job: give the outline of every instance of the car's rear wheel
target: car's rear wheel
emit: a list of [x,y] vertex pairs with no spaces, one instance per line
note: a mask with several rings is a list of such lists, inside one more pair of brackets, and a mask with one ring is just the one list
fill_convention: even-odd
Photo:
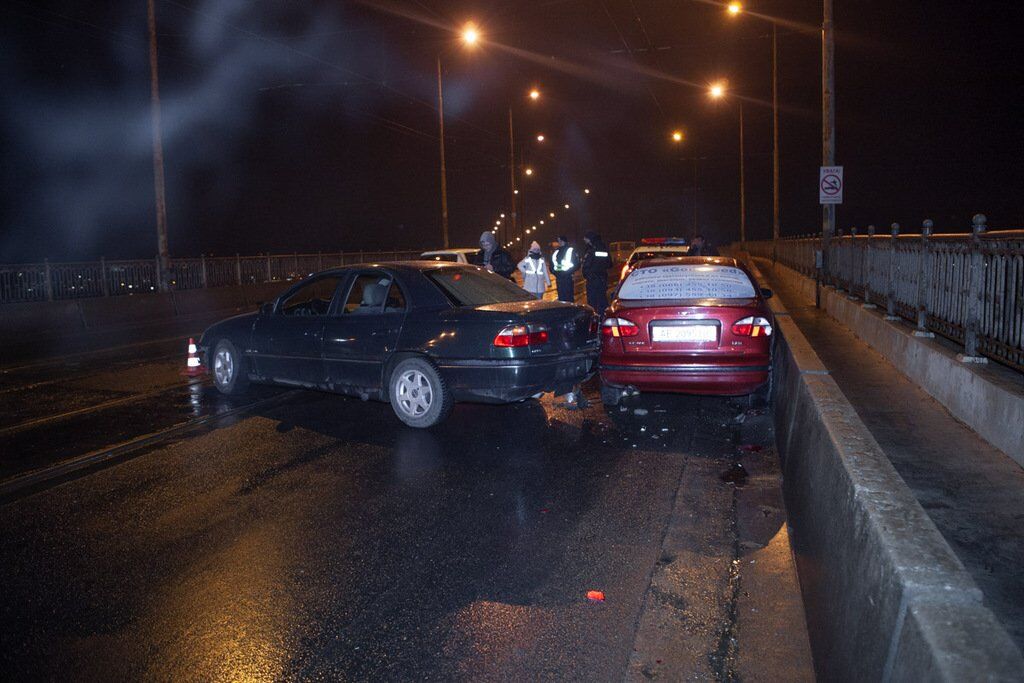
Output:
[[215,346],[210,362],[210,368],[216,388],[222,393],[228,395],[241,395],[249,388],[249,378],[245,366],[245,360],[234,345],[228,339],[221,339]]
[[451,393],[437,369],[429,362],[420,358],[410,358],[398,363],[391,376],[389,388],[389,396],[394,411],[400,420],[411,427],[426,428],[433,426],[445,419],[451,411],[454,403]]

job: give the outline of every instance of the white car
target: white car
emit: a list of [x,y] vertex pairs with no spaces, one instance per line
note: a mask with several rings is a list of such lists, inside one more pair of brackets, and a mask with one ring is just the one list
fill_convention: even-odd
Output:
[[466,264],[473,264],[479,249],[473,248],[456,248],[452,249],[448,249],[424,252],[420,256],[420,260],[426,260]]
[[641,240],[641,245],[633,251],[623,265],[620,274],[621,282],[638,261],[655,258],[667,258],[681,256],[687,256],[689,248],[685,239],[681,238],[645,238]]

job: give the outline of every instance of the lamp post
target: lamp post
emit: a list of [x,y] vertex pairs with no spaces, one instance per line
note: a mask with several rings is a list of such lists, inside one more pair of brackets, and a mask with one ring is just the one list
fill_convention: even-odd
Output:
[[[741,244],[746,242],[745,219],[745,165],[744,132],[743,103],[742,99],[738,100],[739,120],[739,177],[740,199],[740,240]],[[716,100],[721,99],[726,96],[726,89],[724,84],[720,83],[715,83],[710,86],[708,94],[711,98]]]

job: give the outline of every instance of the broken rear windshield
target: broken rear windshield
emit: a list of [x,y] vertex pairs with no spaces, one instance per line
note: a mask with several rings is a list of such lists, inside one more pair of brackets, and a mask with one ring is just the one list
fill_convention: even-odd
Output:
[[731,266],[711,265],[680,265],[641,267],[631,271],[619,289],[618,298],[625,300],[723,299],[749,299],[756,297],[754,285],[743,270]]

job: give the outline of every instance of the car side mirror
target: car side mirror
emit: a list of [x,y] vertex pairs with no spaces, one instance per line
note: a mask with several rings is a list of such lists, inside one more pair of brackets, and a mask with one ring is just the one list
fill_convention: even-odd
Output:
[[761,294],[764,299],[769,299],[773,297],[773,291],[769,288],[761,288],[760,290]]
[[262,302],[258,304],[258,308],[260,315],[272,315],[274,308],[274,302]]

